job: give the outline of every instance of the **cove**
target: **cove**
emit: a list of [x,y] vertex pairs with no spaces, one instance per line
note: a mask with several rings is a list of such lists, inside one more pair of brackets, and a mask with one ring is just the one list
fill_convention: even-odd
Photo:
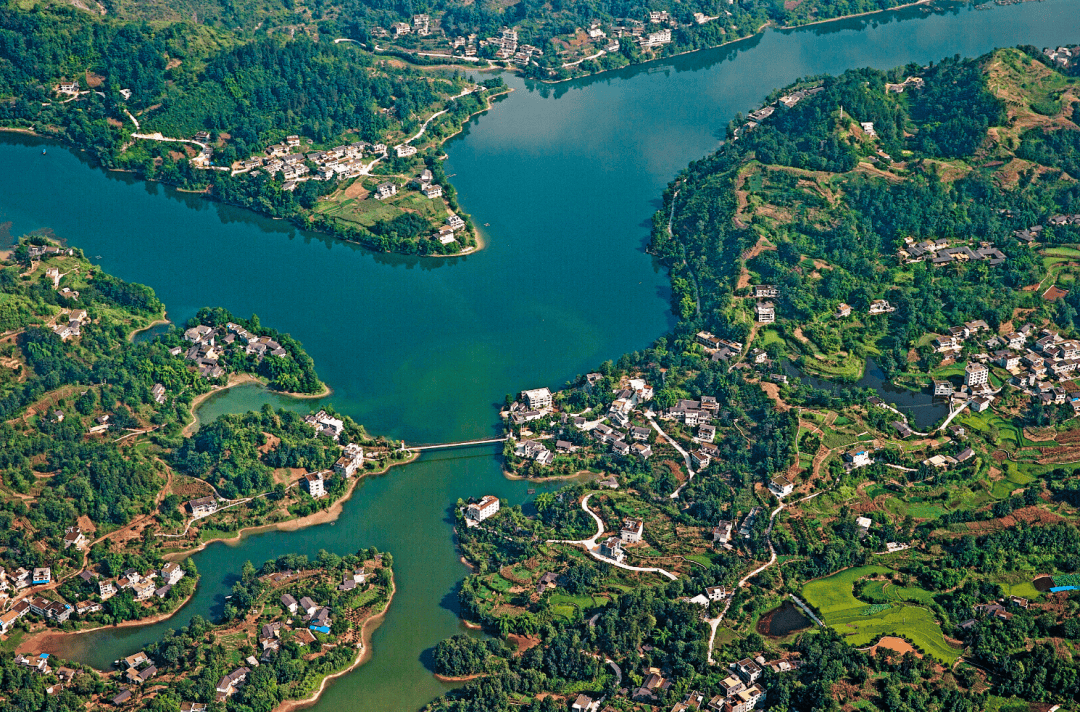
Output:
[[[494,403],[521,388],[560,384],[606,359],[646,346],[672,326],[666,275],[643,250],[660,193],[680,168],[716,148],[733,114],[755,108],[766,94],[798,77],[868,65],[883,68],[1017,44],[1052,45],[1074,40],[1080,0],[1048,0],[976,12],[959,3],[911,8],[789,31],[773,31],[729,46],[553,86],[509,78],[514,92],[447,144],[447,170],[464,206],[484,229],[487,249],[463,258],[421,261],[378,255],[194,196],[97,170],[66,150],[50,147],[46,156],[26,138],[0,143],[0,225],[10,222],[9,235],[43,228],[79,247],[116,276],[154,286],[176,322],[208,304],[250,314],[302,340],[333,393],[329,400],[375,432],[419,444],[482,437],[496,432]],[[424,665],[434,643],[463,629],[456,616],[456,589],[466,572],[454,547],[450,511],[459,496],[492,493],[514,504],[525,502],[530,484],[503,478],[494,447],[425,455],[418,462],[361,483],[337,522],[298,531],[257,533],[234,544],[215,544],[194,556],[203,578],[193,601],[171,620],[151,627],[100,631],[74,641],[62,654],[105,665],[197,614],[215,616],[244,560],[259,562],[287,551],[315,554],[321,547],[341,553],[372,545],[393,552],[399,589],[385,621],[373,636],[374,658],[330,687],[315,709],[391,712],[418,709],[446,689]],[[276,397],[252,387],[209,400],[204,417],[257,406]]]

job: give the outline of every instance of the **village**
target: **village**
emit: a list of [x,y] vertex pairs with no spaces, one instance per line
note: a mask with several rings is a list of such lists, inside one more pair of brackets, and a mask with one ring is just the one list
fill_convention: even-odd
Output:
[[[482,37],[476,34],[448,36],[442,29],[440,22],[427,14],[412,15],[411,22],[395,22],[389,28],[375,27],[371,34],[392,45],[378,48],[413,53],[422,58],[443,58],[449,61],[480,62],[484,60],[502,61],[522,68],[541,67],[550,75],[555,75],[556,68],[569,69],[577,67],[587,61],[621,53],[624,40],[641,52],[653,52],[674,41],[673,32],[721,20],[721,15],[709,16],[699,12],[693,13],[692,22],[680,23],[668,10],[650,10],[640,17],[615,18],[608,20],[595,18],[570,33],[561,33],[532,45],[520,39],[527,31],[522,27],[503,27],[496,36]],[[555,49],[557,56],[544,63],[545,51],[539,46],[549,42]],[[731,12],[724,10],[724,15],[731,18]]]
[[[180,708],[185,712],[203,712],[213,703],[226,704],[243,691],[253,671],[261,665],[273,664],[278,655],[287,649],[291,658],[299,654],[304,666],[327,675],[327,664],[339,670],[353,663],[356,657],[365,653],[365,624],[388,607],[393,587],[389,555],[361,550],[359,554],[319,561],[320,566],[312,569],[304,556],[287,555],[265,565],[260,576],[245,585],[254,592],[253,615],[246,615],[237,621],[224,621],[210,630],[227,642],[225,667],[213,690],[213,698],[184,700]],[[57,695],[79,675],[90,675],[102,680],[93,697],[98,704],[132,708],[142,707],[155,696],[179,687],[202,671],[195,667],[177,665],[175,659],[161,655],[166,640],[114,662],[115,670],[102,673],[79,666],[67,667],[48,653],[16,653],[15,664],[47,679],[46,694]],[[120,586],[131,580],[137,584],[157,579],[166,587],[184,577],[178,564],[172,563],[143,577],[132,570],[114,584]],[[42,598],[18,603],[19,615],[41,615]],[[115,583],[102,580],[97,583],[104,591]],[[184,654],[197,655],[193,648]],[[303,568],[290,568],[298,562]],[[296,689],[297,698],[304,691]],[[183,690],[197,689],[184,685]]]
[[[613,572],[623,576],[628,572],[657,573],[661,580],[676,578],[677,574],[658,568],[633,566],[626,563],[628,550],[646,548],[644,521],[632,518],[623,519],[611,536],[605,536],[603,524],[595,512],[590,510],[588,495],[582,505],[596,520],[600,533],[585,541],[547,541],[541,549],[543,556],[501,569],[498,574],[489,574],[484,581],[491,579],[491,602],[483,605],[499,611],[507,607],[503,600],[514,600],[514,610],[549,610],[557,617],[572,617],[581,596],[566,595],[573,572],[564,568],[568,562],[571,570],[575,567],[575,558],[569,553],[579,546],[595,559],[611,567]],[[797,652],[769,661],[760,654],[727,663],[719,694],[708,699],[700,692],[690,691],[670,708],[673,712],[686,712],[699,709],[720,712],[745,712],[762,706],[766,695],[759,681],[766,668],[775,674],[797,671],[802,665]],[[651,664],[653,648],[647,644],[638,649],[636,658],[640,660],[640,671],[617,667],[621,685],[617,685],[611,695],[612,702],[619,698],[635,703],[653,706],[672,688],[671,671]],[[501,517],[500,500],[490,494],[461,506],[460,513],[469,532],[493,532],[505,537],[513,530],[512,519]],[[736,593],[731,587],[720,585],[704,586],[700,593],[679,599],[698,608],[702,619],[723,617]],[[607,698],[593,694],[569,695],[570,709],[592,712],[612,712],[616,707],[604,704]],[[708,535],[715,546],[729,548],[734,526],[731,521],[721,521]],[[498,595],[504,579],[513,585],[508,594],[520,591],[516,596]],[[628,684],[631,671],[638,676],[641,684]],[[584,621],[590,626],[596,626],[600,613]],[[744,527],[749,527],[756,512],[752,512]]]

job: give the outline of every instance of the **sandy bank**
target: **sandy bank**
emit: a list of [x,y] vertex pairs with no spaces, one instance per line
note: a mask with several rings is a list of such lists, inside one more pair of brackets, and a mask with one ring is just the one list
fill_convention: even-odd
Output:
[[194,595],[196,588],[170,612],[162,613],[146,618],[122,622],[117,624],[99,626],[82,630],[69,632],[59,631],[47,628],[24,638],[16,648],[16,653],[29,653],[52,652],[62,649],[65,642],[79,636],[106,629],[113,629],[134,627],[150,625],[167,620],[184,608]]
[[303,700],[285,700],[274,708],[273,712],[290,712],[310,706],[317,702],[326,688],[329,682],[350,672],[369,660],[372,655],[371,637],[373,632],[383,621],[396,593],[396,584],[392,577],[390,595],[382,611],[370,617],[364,622],[361,632],[361,645],[356,658],[350,666],[344,670],[324,677],[320,684],[319,689]]
[[222,542],[232,546],[239,545],[245,536],[271,531],[294,531],[311,526],[328,523],[338,519],[344,507],[344,503],[350,500],[359,482],[367,477],[384,474],[394,467],[409,464],[420,456],[415,452],[409,459],[390,462],[384,469],[367,472],[351,479],[347,492],[326,510],[300,517],[263,525],[244,527],[231,534],[207,540],[195,548],[170,553],[163,556],[166,560],[175,561],[185,558],[216,542]]

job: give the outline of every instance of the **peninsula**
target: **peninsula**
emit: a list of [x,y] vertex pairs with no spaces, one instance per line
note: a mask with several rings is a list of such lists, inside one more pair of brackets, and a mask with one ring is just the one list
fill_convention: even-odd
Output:
[[23,239],[0,268],[0,342],[4,453],[0,509],[4,532],[0,581],[5,597],[0,629],[10,650],[46,631],[70,631],[167,618],[192,596],[199,572],[182,554],[246,528],[316,521],[330,517],[361,477],[412,457],[387,439],[370,437],[360,425],[326,407],[307,415],[271,410],[223,417],[187,435],[194,401],[235,377],[258,378],[285,392],[322,392],[311,359],[296,340],[261,324],[258,318],[240,319],[221,309],[203,309],[184,327],[175,327],[150,340],[130,340],[129,335],[163,318],[163,307],[149,288],[116,279],[89,262],[79,250],[33,236]]

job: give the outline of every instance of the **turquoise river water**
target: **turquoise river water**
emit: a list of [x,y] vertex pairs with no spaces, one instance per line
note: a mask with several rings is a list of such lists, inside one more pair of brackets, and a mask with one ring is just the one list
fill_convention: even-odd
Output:
[[[44,157],[34,141],[13,137],[0,144],[0,239],[43,228],[79,247],[112,274],[153,286],[177,322],[206,305],[222,305],[241,315],[258,313],[262,320],[301,339],[334,392],[329,400],[375,432],[421,444],[490,436],[498,429],[495,406],[506,393],[543,385],[554,387],[628,351],[643,348],[673,325],[666,275],[643,250],[662,189],[678,170],[716,147],[731,117],[754,108],[773,89],[804,76],[863,66],[886,68],[1019,44],[1052,45],[1080,40],[1080,0],[1047,0],[978,12],[958,3],[921,6],[789,31],[774,31],[727,46],[555,86],[508,79],[515,91],[447,144],[448,169],[463,205],[484,228],[487,249],[463,258],[421,261],[377,255],[238,210],[96,169],[71,152],[53,147]],[[258,563],[284,552],[351,551],[370,544],[393,553],[399,589],[384,623],[373,636],[373,660],[331,685],[315,708],[386,712],[418,709],[447,689],[424,665],[433,644],[463,629],[456,615],[456,589],[466,572],[453,543],[451,509],[458,497],[491,493],[517,504],[526,501],[528,484],[504,479],[492,446],[425,455],[418,462],[362,482],[336,522],[296,531],[258,533],[233,544],[215,544],[194,556],[203,578],[195,598],[169,622],[140,628],[107,630],[80,636],[58,652],[102,667],[198,614],[216,616],[244,559]],[[306,410],[315,402],[291,402],[248,385],[210,399],[200,413],[202,420],[272,402]]]

